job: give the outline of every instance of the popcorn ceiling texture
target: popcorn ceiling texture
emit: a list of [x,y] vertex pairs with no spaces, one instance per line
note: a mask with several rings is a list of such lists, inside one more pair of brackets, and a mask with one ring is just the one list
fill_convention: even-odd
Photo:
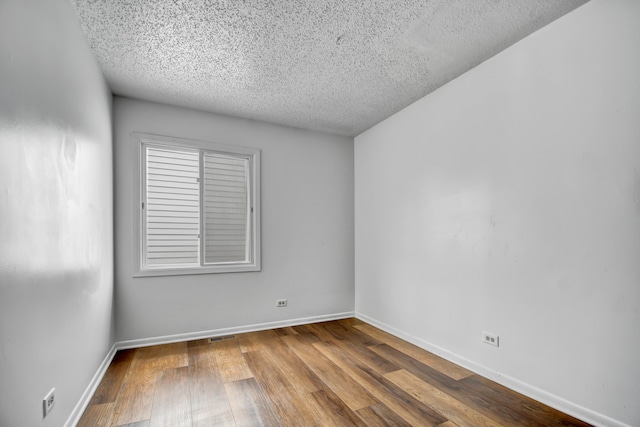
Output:
[[72,0],[84,30],[112,90],[116,94],[307,129],[355,136],[583,3],[587,0],[359,0],[244,0]]

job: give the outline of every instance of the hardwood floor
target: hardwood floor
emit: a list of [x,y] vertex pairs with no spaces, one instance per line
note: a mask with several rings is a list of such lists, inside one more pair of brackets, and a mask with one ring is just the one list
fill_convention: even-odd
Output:
[[438,426],[442,427],[485,426],[589,426],[587,424],[497,384],[356,319],[341,320],[238,335],[217,341],[200,340],[120,351],[116,355],[78,425],[82,427],[113,426],[123,427],[188,426]]

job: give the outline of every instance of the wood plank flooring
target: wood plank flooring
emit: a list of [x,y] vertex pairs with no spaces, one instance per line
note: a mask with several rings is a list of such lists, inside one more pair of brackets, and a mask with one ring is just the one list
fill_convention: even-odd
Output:
[[587,424],[488,380],[357,319],[335,321],[243,334],[217,341],[201,340],[118,351],[79,423],[79,427],[127,427],[290,426],[437,426],[441,427],[492,426],[589,426]]

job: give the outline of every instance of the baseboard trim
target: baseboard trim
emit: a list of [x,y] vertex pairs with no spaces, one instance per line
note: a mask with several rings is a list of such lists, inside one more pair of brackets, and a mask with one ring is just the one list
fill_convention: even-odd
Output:
[[116,343],[117,350],[132,348],[137,348],[155,345],[186,341],[213,337],[265,330],[291,326],[335,320],[354,317],[355,313],[352,311],[347,312],[293,319],[234,327],[216,329],[204,331],[161,336],[123,341]]
[[106,372],[117,351],[116,345],[114,343],[105,357],[76,405],[64,425],[66,427],[75,427],[79,421]]
[[355,317],[374,326],[439,356],[506,387],[572,416],[595,426],[610,427],[632,427],[624,423],[571,402],[507,375],[498,372],[460,356],[425,340],[421,339],[361,313],[356,311]]
[[145,347],[155,345],[199,339],[233,334],[258,331],[298,325],[316,323],[326,321],[336,320],[354,317],[355,313],[354,311],[300,318],[235,327],[218,329],[189,333],[178,334],[154,337],[142,339],[121,341],[114,343],[101,364],[78,402],[63,427],[75,427],[79,421],[106,372],[117,351],[124,349]]

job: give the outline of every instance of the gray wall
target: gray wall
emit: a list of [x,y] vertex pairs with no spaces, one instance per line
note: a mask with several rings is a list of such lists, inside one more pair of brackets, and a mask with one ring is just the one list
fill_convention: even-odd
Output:
[[[134,340],[261,324],[353,312],[354,303],[353,228],[353,139],[300,130],[119,97],[114,97],[116,204],[116,303],[119,340]],[[254,147],[262,150],[261,178],[262,214],[262,272],[133,278],[135,241],[131,227],[136,219],[138,201],[131,200],[136,146],[130,134],[134,131],[174,137]],[[276,308],[275,300],[286,297],[289,303],[287,308]]]
[[[0,416],[0,426],[61,426],[66,421],[112,345],[113,239],[111,97],[68,0],[5,0],[0,3]],[[57,403],[46,419],[42,420],[42,399],[55,386]]]
[[[606,425],[616,425],[610,418],[632,425],[640,425],[640,332],[640,84],[640,2],[629,0],[593,0],[355,138],[356,313],[424,346],[493,377],[510,386]],[[501,335],[499,349],[483,343],[480,337],[483,330]]]

